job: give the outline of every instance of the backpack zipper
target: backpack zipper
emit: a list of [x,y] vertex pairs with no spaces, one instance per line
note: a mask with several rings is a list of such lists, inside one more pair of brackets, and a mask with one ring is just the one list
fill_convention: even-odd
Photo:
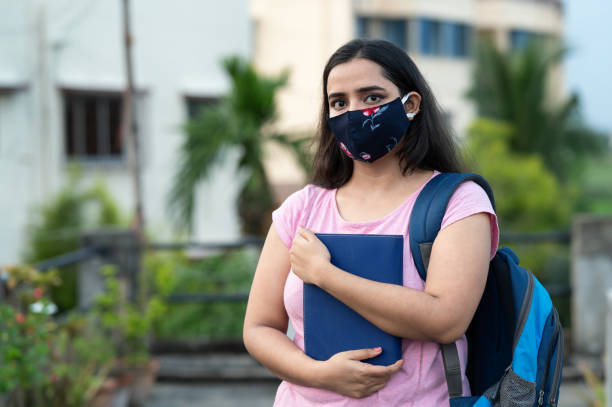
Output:
[[517,345],[527,320],[531,306],[534,287],[534,277],[529,272],[525,271],[528,277],[527,292],[523,300],[520,313],[518,322],[519,324],[515,333],[513,344],[513,354]]
[[[563,341],[563,334],[557,336],[557,357],[555,369],[555,373],[553,379],[549,401],[551,407],[555,407],[556,403],[557,395],[559,384],[561,378],[561,374],[563,361],[564,346]],[[558,315],[557,310],[553,308],[557,317],[560,326],[560,323]]]
[[[542,377],[540,392],[539,390],[538,406],[543,406],[544,402],[544,397],[545,393],[544,388],[545,388],[550,366],[550,360],[552,356],[553,351],[557,345],[555,342],[554,346],[549,346],[547,355],[546,360],[547,364]],[[556,311],[553,306],[552,310],[553,312],[553,320],[555,324],[553,333],[552,338],[556,338],[558,334],[559,330],[559,326],[560,324],[558,319],[558,315]]]

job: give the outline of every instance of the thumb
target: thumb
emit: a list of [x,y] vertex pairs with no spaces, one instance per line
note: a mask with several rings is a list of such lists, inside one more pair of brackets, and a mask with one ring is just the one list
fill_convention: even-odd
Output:
[[299,234],[304,238],[309,241],[315,239],[316,239],[316,237],[313,232],[308,229],[304,228],[305,227],[300,227],[299,230]]

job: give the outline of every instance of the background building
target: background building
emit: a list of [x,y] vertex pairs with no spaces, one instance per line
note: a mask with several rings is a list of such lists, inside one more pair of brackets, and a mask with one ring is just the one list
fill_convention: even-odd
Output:
[[[280,92],[278,129],[291,134],[313,135],[321,96],[321,73],[325,62],[337,47],[357,36],[386,38],[405,49],[415,60],[432,87],[454,128],[462,135],[475,113],[464,96],[471,80],[471,53],[477,36],[490,36],[502,47],[522,47],[531,36],[561,37],[563,20],[560,2],[555,0],[235,0],[223,2],[192,0],[170,2],[159,0],[132,0],[133,55],[135,70],[145,215],[148,229],[158,240],[173,237],[165,203],[177,161],[177,150],[183,137],[181,126],[201,105],[215,101],[230,86],[219,62],[223,56],[236,54],[251,58],[262,73],[277,74],[287,67],[291,73],[289,85]],[[126,159],[129,152],[118,127],[125,76],[120,1],[82,0],[47,1],[43,0],[0,1],[0,184],[4,191],[0,204],[0,263],[18,261],[24,243],[25,226],[32,221],[33,208],[52,197],[64,183],[70,163],[81,164],[86,184],[102,178],[126,215],[133,209],[132,181]],[[234,204],[240,186],[235,173],[235,157],[231,153],[198,188],[193,238],[197,240],[234,240],[241,234]],[[266,165],[280,200],[304,183],[304,175],[289,152],[270,144]],[[554,89],[563,90],[560,71]]]
[[[275,73],[286,67],[291,71],[290,85],[280,93],[281,119],[277,126],[288,132],[313,134],[318,116],[322,82],[321,75],[325,63],[334,50],[354,37],[373,37],[386,39],[405,49],[414,60],[430,85],[457,133],[462,136],[474,115],[473,107],[465,97],[471,82],[471,53],[479,36],[489,36],[503,49],[523,47],[533,36],[560,39],[563,28],[562,4],[557,0],[338,0],[285,1],[280,0],[252,0],[251,5],[254,33],[253,57],[257,67],[266,72]],[[281,192],[294,190],[303,180],[303,175],[286,154],[271,145],[269,166],[273,180]],[[553,75],[556,91],[562,91],[563,85],[560,70]]]
[[[78,162],[82,167],[86,184],[102,177],[125,214],[131,213],[133,206],[132,182],[127,164],[127,147],[119,132],[121,96],[126,84],[123,47],[121,1],[79,0],[54,1],[36,0],[0,0],[0,184],[2,191],[0,202],[0,263],[18,261],[24,241],[25,225],[32,221],[32,208],[45,202],[63,185],[69,164]],[[227,91],[229,83],[220,65],[221,58],[234,53],[248,58],[251,44],[247,0],[235,0],[224,2],[193,0],[170,2],[159,0],[131,0],[135,84],[138,94],[138,115],[145,214],[148,228],[158,239],[169,238],[172,233],[165,208],[166,196],[174,172],[178,147],[182,139],[181,126],[200,103],[213,100]],[[197,195],[195,239],[233,240],[239,236],[238,220],[232,205],[239,187],[234,181],[232,156],[214,172],[210,182],[203,183]]]

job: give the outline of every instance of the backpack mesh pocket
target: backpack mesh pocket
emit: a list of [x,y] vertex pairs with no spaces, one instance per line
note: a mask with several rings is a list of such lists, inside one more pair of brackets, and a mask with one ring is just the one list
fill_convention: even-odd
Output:
[[530,407],[534,405],[536,398],[536,383],[528,381],[519,376],[510,368],[502,381],[500,389],[500,403],[501,407]]

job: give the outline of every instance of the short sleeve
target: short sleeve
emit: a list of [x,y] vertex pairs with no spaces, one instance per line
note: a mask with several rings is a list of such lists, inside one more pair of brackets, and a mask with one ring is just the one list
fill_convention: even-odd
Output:
[[472,215],[479,213],[488,213],[490,216],[491,232],[491,259],[495,255],[499,242],[499,229],[496,215],[488,196],[482,187],[472,181],[468,181],[461,184],[452,195],[447,206],[447,209],[442,221],[441,230],[460,220]]
[[304,211],[308,202],[308,198],[310,187],[308,184],[307,186],[291,194],[277,209],[272,212],[272,216],[273,224],[278,234],[285,245],[290,248],[295,235],[304,215]]

